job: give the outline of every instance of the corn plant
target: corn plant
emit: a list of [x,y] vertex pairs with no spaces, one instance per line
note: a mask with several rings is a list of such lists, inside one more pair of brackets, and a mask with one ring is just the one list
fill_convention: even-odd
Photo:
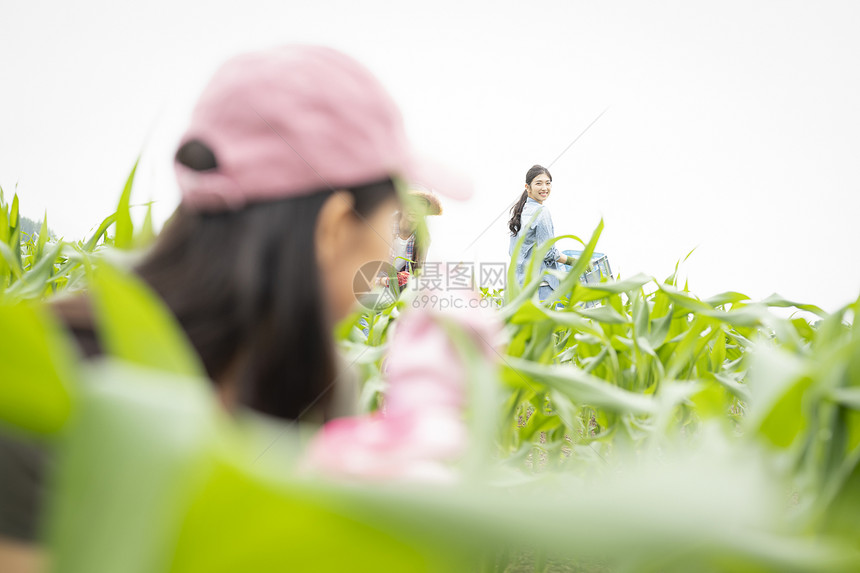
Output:
[[[470,380],[470,447],[459,468],[459,481],[444,485],[336,482],[302,472],[302,445],[315,428],[249,416],[227,417],[213,396],[200,365],[172,315],[143,283],[115,263],[114,250],[139,247],[152,235],[150,222],[135,231],[129,216],[132,173],[117,209],[88,240],[75,243],[47,239],[47,221],[35,237],[20,236],[16,201],[0,203],[0,305],[1,423],[52,443],[59,455],[47,523],[53,568],[58,571],[278,571],[286,569],[332,571],[689,571],[845,571],[860,568],[860,531],[854,517],[860,509],[860,340],[855,322],[860,300],[833,313],[775,296],[757,302],[733,291],[702,300],[678,282],[676,273],[662,281],[643,275],[585,286],[578,279],[597,244],[603,223],[583,245],[583,253],[549,301],[538,301],[539,268],[533,264],[522,287],[509,278],[506,290],[483,292],[497,301],[504,344],[489,354],[464,326],[438,318],[456,345]],[[373,411],[384,388],[384,360],[389,336],[418,293],[407,287],[395,305],[375,313],[356,314],[336,329],[347,362],[356,367],[363,382],[362,408]],[[107,357],[84,365],[40,301],[67,288],[86,288],[93,302]],[[538,246],[532,260],[540,261],[553,242]]]

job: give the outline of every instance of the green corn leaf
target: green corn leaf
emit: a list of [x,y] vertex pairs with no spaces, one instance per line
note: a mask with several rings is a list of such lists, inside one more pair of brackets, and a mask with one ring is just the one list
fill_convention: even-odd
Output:
[[505,362],[507,368],[504,378],[518,387],[523,384],[528,388],[540,388],[545,386],[558,392],[578,404],[586,404],[622,413],[645,414],[655,411],[653,401],[643,395],[623,390],[576,368],[541,365],[518,358],[508,357]]
[[704,302],[709,305],[714,307],[728,304],[732,304],[732,305],[749,300],[748,296],[738,292],[731,291],[727,291],[706,299]]
[[791,308],[792,307],[809,312],[824,319],[829,315],[819,307],[815,305],[800,303],[785,299],[776,294],[774,294],[763,300],[762,304],[773,307]]
[[140,158],[138,157],[127,179],[116,210],[116,233],[114,243],[117,248],[126,249],[133,246],[134,230],[130,212],[130,197],[137,168],[139,164]]
[[44,251],[45,246],[47,242],[49,233],[47,211],[46,211],[40,228],[39,235],[36,247],[35,256],[35,260],[38,261]]
[[147,210],[142,225],[136,233],[134,237],[134,246],[137,248],[146,246],[150,244],[154,241],[156,236],[152,219],[152,202],[146,203]]
[[17,194],[13,195],[13,199],[9,213],[9,224],[10,228],[14,229],[18,229],[19,225],[19,202]]
[[554,302],[561,296],[567,293],[571,293],[569,298],[572,303],[578,300],[580,282],[580,277],[586,270],[591,263],[591,259],[604,226],[604,222],[602,218],[595,229],[589,241],[584,247],[580,256],[572,266],[566,278],[561,282],[551,298],[549,302]]
[[121,359],[149,367],[189,376],[203,376],[204,371],[197,356],[175,318],[160,299],[138,278],[103,263],[91,274],[90,282],[101,342],[108,353]]
[[105,235],[107,231],[117,220],[117,214],[113,213],[105,218],[101,223],[93,235],[83,246],[83,251],[90,252],[94,251],[99,241]]
[[24,272],[20,260],[19,251],[11,249],[6,243],[0,242],[0,259],[5,263],[5,267],[14,279],[17,280],[21,278]]
[[799,358],[779,349],[760,346],[752,359],[750,384],[752,409],[746,424],[774,446],[781,448],[787,448],[795,443],[802,430],[809,425],[809,411],[803,406],[805,392],[810,388],[812,381],[805,371],[803,362]]
[[28,269],[26,273],[22,273],[21,278],[7,289],[5,293],[6,300],[24,300],[37,298],[45,292],[53,278],[55,262],[60,255],[64,245],[60,243],[56,243],[47,250],[34,266]]
[[63,428],[71,411],[73,401],[72,384],[75,378],[76,368],[74,353],[65,337],[43,309],[29,304],[0,305],[0,360],[3,369],[0,378],[0,423],[41,435],[55,434]]
[[627,324],[628,320],[613,308],[609,306],[603,306],[589,309],[574,309],[574,312],[579,315],[605,324],[613,324],[618,325]]

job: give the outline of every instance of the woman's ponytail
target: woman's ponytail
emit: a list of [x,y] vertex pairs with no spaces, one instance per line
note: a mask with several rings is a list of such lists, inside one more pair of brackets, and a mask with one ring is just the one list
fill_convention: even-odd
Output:
[[511,209],[512,218],[509,221],[508,226],[512,236],[516,236],[521,228],[521,217],[523,209],[528,197],[528,193],[524,190],[521,196]]

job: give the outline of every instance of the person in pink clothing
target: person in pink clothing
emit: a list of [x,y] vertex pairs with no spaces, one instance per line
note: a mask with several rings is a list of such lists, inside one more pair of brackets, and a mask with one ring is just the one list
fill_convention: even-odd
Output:
[[443,328],[443,321],[453,322],[463,328],[488,363],[496,361],[495,342],[500,329],[493,316],[474,308],[467,311],[445,314],[422,311],[407,314],[398,321],[390,344],[386,372],[388,386],[382,410],[371,415],[337,419],[327,423],[312,441],[305,460],[305,469],[338,478],[447,483],[457,478],[455,463],[469,445],[467,426],[464,419],[469,380],[458,351]]
[[[395,181],[404,181],[403,188],[433,188],[454,198],[467,198],[471,188],[449,172],[416,156],[407,142],[399,110],[381,85],[359,63],[332,49],[309,46],[292,46],[241,56],[225,64],[202,94],[176,156],[176,172],[182,194],[181,208],[139,271],[176,313],[206,365],[227,408],[245,407],[285,419],[298,419],[313,407],[319,421],[334,413],[326,408],[338,375],[331,331],[354,307],[353,277],[366,262],[385,260],[390,252],[389,214],[410,204],[395,194]],[[340,475],[394,475],[396,467],[407,474],[444,473],[442,468],[466,444],[462,421],[466,381],[462,366],[440,326],[428,315],[419,312],[395,327],[388,370],[390,384],[384,415],[330,421],[309,452],[310,465]],[[354,459],[348,470],[325,463],[325,455]],[[207,253],[233,256],[213,266]],[[226,290],[212,289],[211,284],[224,284]]]
[[[400,111],[385,89],[365,67],[336,49],[309,45],[292,45],[241,55],[228,61],[216,72],[198,100],[175,155],[175,169],[182,199],[177,211],[135,270],[174,314],[201,359],[220,401],[229,412],[245,408],[289,421],[308,416],[323,422],[333,415],[330,400],[339,373],[332,330],[354,308],[353,278],[364,263],[386,260],[391,250],[389,216],[402,206],[396,190],[399,182],[419,184],[456,198],[467,198],[471,189],[461,178],[416,155],[407,139]],[[0,458],[0,482],[27,484],[0,491],[0,502],[33,498],[0,533],[0,571],[13,562],[29,563],[38,544],[39,495],[42,469],[35,471]],[[387,448],[404,447],[403,436],[416,441],[424,438],[419,421],[431,418],[448,419],[461,404],[462,379],[454,387],[429,388],[427,379],[416,376],[412,388],[436,397],[415,424],[404,419],[399,438],[385,442]],[[85,357],[103,354],[87,295],[55,302],[51,308],[71,332]],[[417,406],[394,384],[389,400],[391,412],[416,412]],[[392,363],[398,381],[410,377]],[[352,435],[356,442],[366,443],[357,427]]]
[[[200,356],[223,402],[230,407],[242,406],[283,419],[296,419],[312,406],[324,416],[332,384],[338,376],[332,328],[357,305],[352,280],[366,262],[387,260],[391,248],[389,218],[401,205],[396,182],[423,184],[459,199],[470,195],[468,184],[415,154],[408,142],[399,109],[379,81],[361,64],[339,51],[322,46],[292,45],[241,55],[228,61],[216,72],[198,100],[174,158],[182,203],[136,271],[171,308]],[[74,330],[80,313],[66,312]],[[86,339],[87,322],[85,318],[78,339]]]

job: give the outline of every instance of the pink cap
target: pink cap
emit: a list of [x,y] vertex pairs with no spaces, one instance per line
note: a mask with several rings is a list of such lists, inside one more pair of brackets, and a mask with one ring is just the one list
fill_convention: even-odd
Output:
[[461,200],[471,195],[471,186],[465,178],[415,156],[405,134],[402,117],[391,96],[367,69],[351,58],[327,47],[295,45],[242,55],[231,59],[218,70],[202,94],[192,114],[191,123],[180,143],[197,139],[213,150],[218,168],[199,172],[178,163],[174,164],[184,204],[200,210],[235,210],[248,203],[299,196],[323,189],[352,187],[396,176]]

